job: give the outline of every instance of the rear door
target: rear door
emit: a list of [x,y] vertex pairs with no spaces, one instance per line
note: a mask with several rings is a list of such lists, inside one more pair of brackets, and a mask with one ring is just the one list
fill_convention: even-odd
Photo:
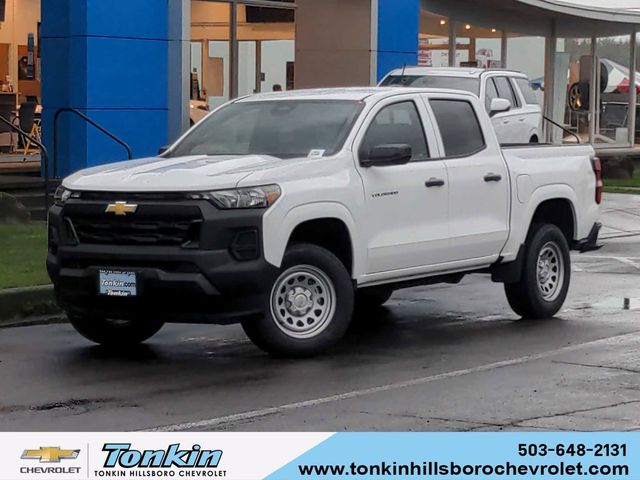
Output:
[[434,118],[449,182],[449,245],[447,262],[474,261],[479,265],[494,261],[507,240],[509,229],[510,188],[507,167],[485,114],[475,109],[480,105],[467,97],[431,95],[426,100]]
[[[496,114],[497,118],[492,118],[492,124],[498,140],[501,142],[505,139],[509,138],[509,127],[510,121],[507,117],[506,121],[500,114]],[[501,98],[498,92],[493,78],[489,78],[486,80],[484,94],[485,109],[488,115],[490,116],[492,99]]]
[[441,263],[446,260],[448,247],[448,185],[447,172],[443,161],[431,158],[431,151],[437,151],[435,134],[426,115],[426,108],[418,94],[393,96],[378,103],[368,115],[355,141],[358,158],[375,146],[393,144],[408,144],[412,147],[413,159],[406,165],[363,168],[358,162],[357,167],[362,179],[365,192],[365,233],[367,241],[367,274],[371,275],[399,271],[413,268]]

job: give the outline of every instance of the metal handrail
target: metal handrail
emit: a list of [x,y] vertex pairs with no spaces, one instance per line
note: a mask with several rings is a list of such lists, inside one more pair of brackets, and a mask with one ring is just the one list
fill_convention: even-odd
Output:
[[576,133],[569,130],[562,125],[547,117],[548,116],[543,116],[544,120],[561,129],[563,132],[576,138],[578,144],[582,144],[582,141],[578,135]]
[[77,109],[73,108],[62,108],[57,110],[54,116],[53,127],[53,174],[57,179],[58,173],[58,122],[59,118],[62,113],[69,112],[74,114],[82,119],[125,148],[127,152],[128,158],[130,161],[132,158],[132,151],[129,145],[112,133],[94,121]]
[[44,164],[44,182],[45,196],[44,194],[45,202],[45,212],[47,212],[49,208],[49,157],[47,148],[36,138],[23,130],[5,117],[0,115],[0,121],[8,126],[22,136],[28,139],[41,150],[41,159]]

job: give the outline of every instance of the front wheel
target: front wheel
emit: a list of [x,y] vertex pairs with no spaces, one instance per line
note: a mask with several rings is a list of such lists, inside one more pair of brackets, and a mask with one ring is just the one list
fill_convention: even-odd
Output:
[[120,346],[131,346],[139,344],[150,338],[158,332],[163,327],[163,322],[158,320],[144,319],[134,321],[110,319],[69,313],[68,317],[71,324],[82,336],[95,343],[109,347]]
[[312,244],[296,244],[287,250],[280,273],[271,286],[266,310],[261,318],[243,321],[242,325],[247,336],[260,348],[272,354],[296,357],[312,356],[322,352],[334,345],[343,337],[351,321],[354,299],[354,291],[350,276],[342,262],[328,250]]
[[557,226],[549,224],[534,224],[527,240],[522,273],[519,283],[505,283],[505,290],[509,304],[516,313],[523,317],[535,319],[550,318],[558,312],[564,303],[567,295],[571,277],[570,253],[566,238],[562,232]]

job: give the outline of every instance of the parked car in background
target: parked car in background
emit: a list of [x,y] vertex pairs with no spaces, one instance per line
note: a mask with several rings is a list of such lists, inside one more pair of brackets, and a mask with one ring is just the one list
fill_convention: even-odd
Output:
[[491,120],[500,144],[538,143],[542,137],[542,109],[526,75],[519,72],[500,69],[461,68],[406,67],[391,72],[380,82],[380,86],[391,86],[421,88],[441,88],[465,90],[472,93],[484,101],[486,111],[490,114],[491,99],[501,98],[510,102],[509,110],[491,115]]
[[[393,291],[421,284],[457,283],[468,273],[490,273],[494,281],[504,283],[507,298],[515,313],[530,318],[550,318],[561,308],[570,286],[570,251],[595,249],[600,226],[597,222],[602,186],[599,161],[590,145],[540,145],[500,148],[490,120],[477,96],[461,90],[366,88],[317,90],[255,95],[238,99],[213,112],[161,156],[90,168],[64,179],[50,211],[47,267],[59,302],[68,313],[70,323],[83,335],[96,343],[119,346],[141,342],[155,334],[165,322],[240,323],[257,346],[274,353],[298,356],[317,354],[339,341],[351,322],[354,305],[374,307],[386,303]],[[492,98],[490,113],[500,113],[510,108],[508,99]]]

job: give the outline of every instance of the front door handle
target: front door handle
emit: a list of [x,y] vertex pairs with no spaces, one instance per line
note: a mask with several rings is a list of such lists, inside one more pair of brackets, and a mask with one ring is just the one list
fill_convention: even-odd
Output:
[[427,188],[436,187],[440,187],[445,185],[445,180],[433,177],[424,183]]
[[484,176],[484,181],[487,182],[497,182],[501,181],[502,177],[500,174],[490,173],[488,173],[488,174]]

